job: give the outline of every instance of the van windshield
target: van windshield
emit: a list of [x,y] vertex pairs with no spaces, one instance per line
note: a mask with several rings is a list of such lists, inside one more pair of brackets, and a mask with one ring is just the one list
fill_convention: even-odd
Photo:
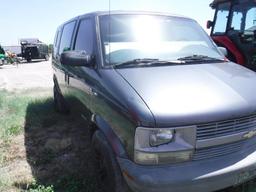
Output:
[[219,52],[216,47],[205,32],[203,30],[196,22],[190,19],[171,16],[145,15],[123,14],[115,14],[111,15],[105,15],[99,17],[100,31],[105,65],[115,65],[133,60],[148,58],[167,61],[172,61],[177,60],[180,58],[188,57],[196,55],[205,56],[218,59],[222,59],[224,57]]

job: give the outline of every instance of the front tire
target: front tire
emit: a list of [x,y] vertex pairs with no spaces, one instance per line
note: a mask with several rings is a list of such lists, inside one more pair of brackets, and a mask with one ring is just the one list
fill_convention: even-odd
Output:
[[92,139],[92,143],[94,151],[95,161],[97,173],[99,180],[100,183],[102,183],[104,192],[128,192],[129,190],[127,185],[125,182],[118,164],[113,151],[106,139],[106,138],[102,132],[97,130],[93,135]]

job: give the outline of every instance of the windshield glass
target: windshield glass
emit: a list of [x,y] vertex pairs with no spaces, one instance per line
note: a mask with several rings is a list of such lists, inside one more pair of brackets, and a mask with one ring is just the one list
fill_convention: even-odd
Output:
[[136,59],[142,59],[146,58],[164,60],[176,60],[183,57],[197,55],[202,55],[219,59],[224,57],[218,52],[216,47],[203,30],[195,21],[188,19],[176,17],[166,16],[138,15],[126,15],[122,14],[118,15],[112,15],[100,16],[100,29],[103,53],[105,62],[105,65],[114,65],[129,61]]
[[244,31],[252,31],[256,30],[256,3],[254,2],[243,2],[245,3],[238,4],[233,6],[232,12],[232,16],[231,29],[243,32]]

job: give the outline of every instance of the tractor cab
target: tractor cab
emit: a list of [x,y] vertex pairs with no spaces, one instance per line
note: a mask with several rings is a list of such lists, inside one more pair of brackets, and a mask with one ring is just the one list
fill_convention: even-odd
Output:
[[232,61],[245,66],[255,71],[256,71],[256,0],[214,0],[210,5],[215,11],[214,21],[207,21],[207,28],[211,28],[211,36],[217,45],[224,47],[228,50],[228,58]]

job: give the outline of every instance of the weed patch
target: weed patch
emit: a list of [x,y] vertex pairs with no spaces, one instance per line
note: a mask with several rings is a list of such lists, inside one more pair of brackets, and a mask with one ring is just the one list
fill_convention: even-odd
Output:
[[0,91],[0,139],[5,140],[13,136],[15,136],[23,132],[24,122],[25,121],[26,109],[29,103],[30,101],[31,103],[32,98],[24,96],[20,97],[13,93],[9,93],[5,91]]
[[52,185],[51,186],[47,186],[36,184],[38,183],[34,183],[30,185],[28,190],[25,191],[28,192],[54,192],[54,189]]

